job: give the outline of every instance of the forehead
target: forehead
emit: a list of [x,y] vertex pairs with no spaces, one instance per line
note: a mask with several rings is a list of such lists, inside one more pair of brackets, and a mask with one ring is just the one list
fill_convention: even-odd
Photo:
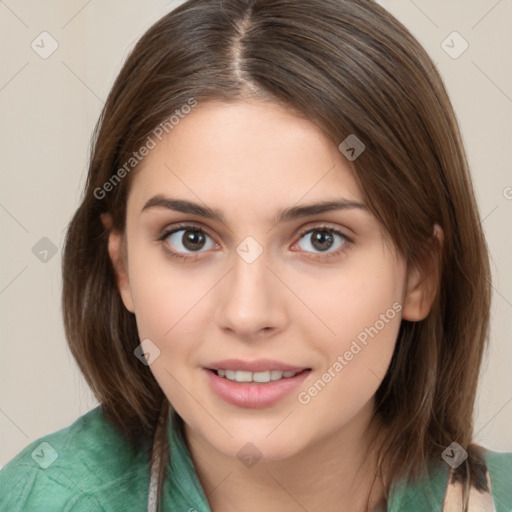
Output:
[[361,200],[361,194],[349,163],[337,148],[313,122],[294,115],[281,106],[274,103],[250,101],[228,103],[212,101],[197,106],[179,121],[146,156],[137,169],[131,185],[129,202],[141,208],[148,198],[157,194],[177,195],[196,201],[200,200],[212,206],[223,208],[229,204],[256,208],[253,213],[269,215],[268,209],[277,205],[284,207],[301,201],[308,202],[342,197],[348,200]]

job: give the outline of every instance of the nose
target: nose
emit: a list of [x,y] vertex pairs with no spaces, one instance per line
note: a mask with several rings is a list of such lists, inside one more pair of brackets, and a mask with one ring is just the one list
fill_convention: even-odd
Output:
[[246,340],[252,340],[265,333],[268,335],[274,332],[284,329],[287,321],[286,306],[286,288],[276,275],[276,270],[270,268],[265,250],[255,261],[249,262],[235,252],[233,259],[233,266],[223,280],[222,285],[219,289],[216,317],[217,324],[220,328]]

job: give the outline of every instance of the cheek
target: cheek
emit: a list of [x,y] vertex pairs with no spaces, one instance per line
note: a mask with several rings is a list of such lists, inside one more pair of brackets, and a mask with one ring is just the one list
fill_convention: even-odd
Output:
[[349,340],[358,340],[363,345],[371,339],[379,340],[379,344],[374,347],[376,351],[385,344],[394,343],[400,322],[402,306],[400,302],[400,295],[393,293],[393,284],[386,281],[386,276],[370,276],[360,280],[345,283],[345,292],[336,305],[330,305],[329,316],[332,320],[333,329],[344,344]]
[[133,250],[130,261],[130,281],[139,331],[142,336],[163,340],[176,336],[177,333],[190,328],[191,323],[196,325],[200,320],[199,316],[201,299],[207,294],[212,285],[206,274],[197,274],[168,260],[161,249],[141,250]]
[[190,401],[190,396],[201,396],[201,390],[197,389],[198,383],[189,369],[197,366],[197,358],[205,339],[205,333],[210,332],[212,312],[211,307],[211,292],[219,276],[210,270],[199,271],[169,263],[165,257],[146,256],[141,250],[140,254],[134,254],[131,260],[131,282],[134,299],[138,333],[141,340],[149,338],[158,348],[159,356],[150,364],[150,369],[161,388],[178,412],[184,414],[195,403]]
[[401,305],[397,300],[393,303],[382,296],[369,295],[358,301],[343,301],[329,317],[331,324],[336,332],[336,336],[323,336],[321,341],[317,341],[317,347],[324,354],[324,364],[318,371],[315,379],[310,380],[299,392],[297,400],[305,415],[305,422],[310,420],[329,428],[334,425],[342,425],[350,422],[373,397],[385,376],[393,355],[401,320]]
[[212,286],[206,275],[202,276],[181,270],[179,266],[172,265],[163,257],[148,256],[142,251],[138,254],[134,251],[130,260],[131,286],[134,299],[138,333],[141,340],[150,339],[158,348],[159,354],[150,365],[150,370],[167,397],[178,411],[186,411],[190,404],[190,398],[185,389],[195,395],[194,382],[190,381],[187,371],[200,345],[202,337],[200,332],[205,318],[205,302],[201,300]]
[[311,400],[320,408],[327,402],[337,404],[330,413],[327,407],[320,414],[339,414],[341,409],[350,415],[371,398],[385,375],[393,354],[401,321],[403,268],[391,259],[376,260],[372,255],[353,260],[341,271],[338,277],[324,280],[326,286],[313,288],[318,292],[309,295],[308,305],[322,321],[323,327],[317,320],[309,325],[309,337],[323,357],[320,379],[313,384],[314,389],[306,389],[303,403],[321,394],[323,398]]
[[347,266],[340,266],[336,272],[329,271],[323,275],[318,274],[302,281],[302,285],[296,287],[299,296],[305,297],[309,312],[305,309],[304,318],[311,321],[305,322],[317,334],[310,339],[323,340],[322,343],[337,350],[343,349],[359,336],[362,342],[369,336],[368,329],[375,333],[374,326],[379,332],[378,339],[390,339],[393,344],[400,322],[401,312],[402,269],[391,260],[385,259],[376,261],[373,252],[347,261]]

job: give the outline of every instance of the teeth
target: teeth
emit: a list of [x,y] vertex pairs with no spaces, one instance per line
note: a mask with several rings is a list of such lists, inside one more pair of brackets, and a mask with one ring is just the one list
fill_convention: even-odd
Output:
[[265,383],[270,382],[271,378],[271,372],[269,371],[265,371],[263,372],[257,372],[253,373],[252,378],[253,381],[256,382]]
[[251,372],[243,371],[236,371],[235,378],[236,382],[251,382],[252,380],[252,374]]
[[266,383],[284,378],[291,378],[300,372],[274,370],[258,372],[240,371],[218,369],[217,374],[221,377],[226,378],[229,380],[239,382],[249,382]]
[[273,381],[281,379],[283,376],[283,372],[278,370],[272,370],[270,373],[270,379]]

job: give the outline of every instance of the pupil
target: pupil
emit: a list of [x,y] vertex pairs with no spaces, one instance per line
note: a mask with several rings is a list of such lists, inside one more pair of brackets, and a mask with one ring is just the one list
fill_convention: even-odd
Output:
[[325,231],[315,231],[313,234],[313,245],[319,250],[324,250],[328,249],[331,245],[333,240],[333,235]]

